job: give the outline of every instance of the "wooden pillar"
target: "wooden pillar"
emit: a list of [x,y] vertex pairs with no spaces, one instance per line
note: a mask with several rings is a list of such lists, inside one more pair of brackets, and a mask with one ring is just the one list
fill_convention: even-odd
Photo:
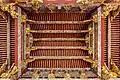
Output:
[[18,63],[18,21],[19,20],[15,19],[15,64],[17,67]]
[[10,67],[10,15],[8,14],[7,27],[7,54],[8,66],[8,70]]
[[21,60],[22,48],[22,38],[21,29],[22,31],[21,24],[21,9],[22,8],[18,7],[18,15],[19,13],[18,20],[18,76],[22,75],[21,74]]
[[104,24],[105,18],[102,18],[101,23],[101,66],[104,66],[104,39],[105,41],[104,36],[105,31]]
[[104,22],[105,18],[102,17],[102,13],[101,12],[102,10],[101,9],[103,8],[99,7],[98,10],[98,74],[101,78],[101,74],[102,70],[101,72],[102,66],[104,66],[104,42],[105,38],[104,40],[104,32],[105,34],[104,30],[105,32],[104,26]]
[[21,62],[21,45],[22,47],[21,40],[21,22],[20,18],[21,14],[21,8],[18,7],[18,14],[19,14],[18,18],[15,19],[15,65],[18,66],[18,76],[22,75],[21,74],[21,64],[20,66]]
[[101,24],[102,26],[101,21],[101,7],[99,7],[98,10],[98,74],[101,78],[101,38],[102,40],[101,35]]
[[111,23],[110,14],[108,17],[108,66],[110,69],[110,65],[111,53]]

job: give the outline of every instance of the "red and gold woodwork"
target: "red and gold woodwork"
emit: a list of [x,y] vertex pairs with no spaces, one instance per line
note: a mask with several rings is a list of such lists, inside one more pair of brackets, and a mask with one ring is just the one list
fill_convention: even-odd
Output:
[[[1,28],[2,20],[0,20],[0,28],[1,34],[7,34],[7,39],[3,40],[3,36],[0,40],[0,44],[2,44],[2,40],[5,42],[10,42],[5,50],[7,50],[7,54],[4,53],[3,55],[7,55],[7,57],[4,57],[4,62],[0,62],[1,67],[0,68],[0,78],[8,78],[12,79],[25,78],[34,78],[32,79],[44,78],[46,77],[50,79],[59,78],[64,78],[68,79],[73,78],[101,78],[106,79],[119,77],[120,73],[120,66],[118,61],[120,60],[119,55],[120,57],[119,44],[120,40],[119,35],[120,35],[119,30],[120,32],[119,23],[119,5],[105,3],[104,0],[95,1],[91,0],[92,1],[84,0],[46,0],[25,0],[27,1],[20,0],[16,0],[16,3],[8,3],[5,5],[1,5],[0,10],[1,8],[0,14],[6,22],[10,32],[9,34],[4,32],[2,33],[3,28]],[[7,46],[1,45],[2,46],[1,50]],[[55,4],[50,3],[54,2]],[[2,54],[0,51],[0,55]],[[106,29],[111,28],[108,30]],[[58,4],[55,3],[60,3]]]

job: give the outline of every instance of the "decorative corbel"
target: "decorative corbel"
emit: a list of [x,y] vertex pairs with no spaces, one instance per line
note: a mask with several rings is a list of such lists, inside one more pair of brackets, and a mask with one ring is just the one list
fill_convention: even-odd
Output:
[[94,60],[90,58],[84,58],[83,60],[87,62],[91,63],[93,68],[97,68],[98,66],[97,60]]
[[21,23],[28,22],[33,22],[34,23],[36,21],[28,19],[27,20],[27,16],[26,15],[22,15],[20,16],[21,18]]
[[118,9],[118,5],[117,5],[105,4],[107,5],[103,6],[102,15],[103,18],[105,18],[109,15],[111,11],[116,11],[114,10]]
[[0,75],[1,78],[11,78],[18,73],[18,67],[14,65],[16,64],[13,63],[10,69],[5,72],[4,73]]
[[[114,14],[117,15],[118,13],[116,10],[118,9],[118,5],[112,5],[112,4],[104,4],[103,8],[102,8],[102,17],[105,18],[110,14],[111,11],[115,12]],[[98,15],[96,14],[93,15],[93,20],[94,22],[97,22],[97,19],[98,19]],[[116,11],[116,12],[115,11]]]
[[10,73],[11,76],[9,77],[11,77],[16,74],[18,73],[18,67],[16,66],[15,65],[12,69],[12,71]]
[[17,18],[19,14],[17,13],[17,9],[15,5],[17,3],[9,3],[11,4],[3,5],[1,7],[0,6],[1,10],[6,11],[9,13],[10,13],[10,14],[13,18]]
[[[10,75],[10,73],[15,64],[13,63],[10,69],[0,75],[1,78],[7,78],[8,77],[9,79]],[[8,76],[8,75],[9,75],[9,76]]]
[[120,75],[120,71],[116,64],[111,60],[111,71],[115,72],[116,74]]
[[[103,77],[103,78],[107,79],[112,78],[117,78],[118,75],[115,70],[111,70],[107,67],[105,63],[104,62],[104,66],[102,67],[102,71],[103,75],[102,73]],[[116,66],[114,66],[114,69],[116,69]]]
[[4,72],[7,66],[8,62],[6,59],[5,64],[4,62],[0,68],[0,75]]
[[20,63],[21,67],[20,65],[21,69],[24,69],[27,64],[31,62],[35,61],[35,59],[25,59],[27,60],[22,60],[21,65]]

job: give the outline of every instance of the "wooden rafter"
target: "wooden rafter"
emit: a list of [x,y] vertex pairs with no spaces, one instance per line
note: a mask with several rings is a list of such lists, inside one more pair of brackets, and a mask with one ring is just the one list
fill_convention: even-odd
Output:
[[94,21],[91,19],[87,20],[79,21],[34,21],[31,23],[30,21],[30,24],[81,24],[88,23]]
[[31,33],[85,33],[89,32],[89,30],[30,30]]
[[28,58],[39,59],[78,59],[89,58],[89,56],[31,56]]

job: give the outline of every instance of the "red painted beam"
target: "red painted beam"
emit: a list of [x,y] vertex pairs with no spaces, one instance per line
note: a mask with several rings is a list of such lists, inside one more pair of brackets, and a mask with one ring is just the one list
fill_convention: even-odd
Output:
[[105,31],[104,25],[105,27],[104,22],[104,18],[102,18],[101,21],[101,64],[103,67],[104,63],[104,39],[105,41],[104,36],[104,32],[105,34],[104,29]]
[[18,63],[18,21],[19,20],[15,19],[15,64],[17,67]]

